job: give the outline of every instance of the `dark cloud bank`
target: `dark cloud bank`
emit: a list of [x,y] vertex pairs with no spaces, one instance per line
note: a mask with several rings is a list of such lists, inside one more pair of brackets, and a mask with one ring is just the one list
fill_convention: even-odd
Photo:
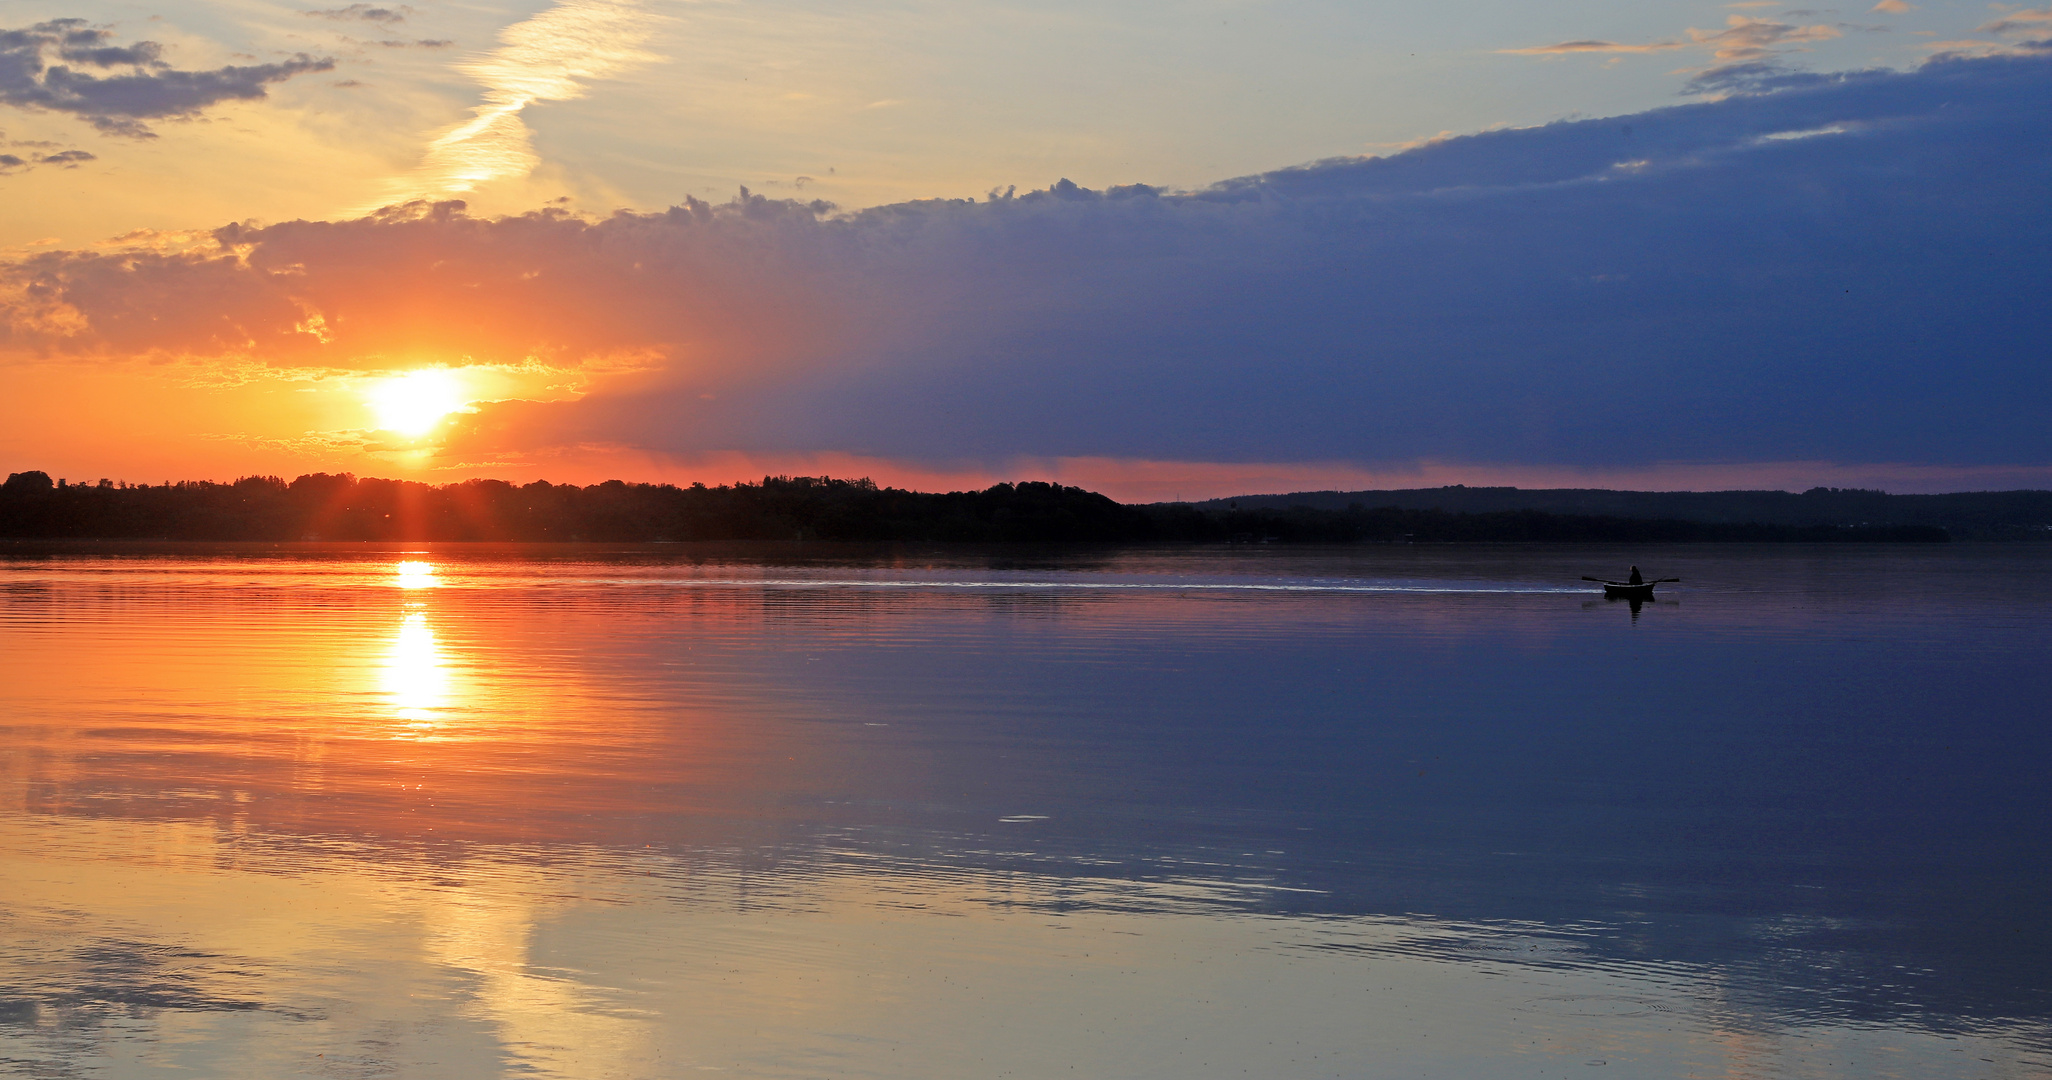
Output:
[[162,60],[162,45],[149,41],[118,45],[110,31],[92,27],[83,19],[66,17],[15,30],[0,30],[0,104],[76,114],[107,134],[146,138],[153,136],[144,120],[190,116],[220,102],[264,98],[270,85],[303,73],[331,70],[334,61],[300,55],[282,63],[223,67],[208,71],[180,71]]
[[138,255],[50,254],[13,266],[12,348],[87,354],[248,355],[285,366],[470,354],[480,361],[640,356],[653,367],[625,389],[568,404],[503,403],[480,412],[453,449],[465,453],[606,441],[669,451],[846,452],[925,460],[1080,455],[1196,460],[1437,460],[1619,466],[1659,461],[1824,460],[1962,465],[2052,462],[2052,334],[2052,59],[2032,56],[1934,62],[1915,72],[1812,77],[1715,102],[1447,140],[1387,158],[1333,160],[1171,195],[1140,186],[1092,192],[1065,183],[1018,198],[894,205],[847,216],[759,197],[588,221],[550,212],[485,222],[448,205],[397,210],[362,220],[221,229],[234,254]]

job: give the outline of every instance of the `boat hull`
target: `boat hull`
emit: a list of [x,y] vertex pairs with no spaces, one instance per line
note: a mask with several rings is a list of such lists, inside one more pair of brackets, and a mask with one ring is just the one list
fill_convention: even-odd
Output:
[[1621,599],[1651,600],[1653,597],[1654,583],[1648,583],[1637,585],[1624,584],[1620,585],[1606,583],[1603,587],[1605,598]]

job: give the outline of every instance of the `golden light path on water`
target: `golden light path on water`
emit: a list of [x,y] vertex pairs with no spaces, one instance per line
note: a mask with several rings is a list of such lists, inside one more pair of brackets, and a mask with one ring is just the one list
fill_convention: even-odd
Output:
[[406,613],[393,643],[385,674],[387,691],[391,696],[395,715],[417,731],[426,734],[436,727],[435,718],[447,701],[449,681],[434,634],[423,612]]
[[[2049,1074],[2043,1017],[1966,1009],[1857,1014],[1837,1003],[1856,954],[1794,946],[1828,919],[1765,915],[1751,952],[1672,951],[1656,932],[1658,890],[1573,919],[1547,908],[1483,919],[1335,900],[1338,884],[1289,861],[1334,824],[1318,816],[1261,833],[1248,820],[1194,848],[1157,831],[1129,838],[1116,815],[1206,705],[1201,696],[1169,700],[1165,741],[1123,745],[1110,736],[1177,685],[1231,667],[1205,694],[1227,693],[1250,650],[1448,664],[1472,685],[1469,644],[1502,663],[1556,664],[1564,641],[1622,650],[1701,616],[1729,639],[1751,627],[1778,648],[1801,648],[1824,624],[1801,608],[1786,627],[1700,592],[1633,625],[1616,609],[1497,572],[1464,582],[1426,561],[1415,592],[1284,591],[1280,579],[1188,578],[1191,590],[1086,587],[1171,582],[1151,572],[954,569],[500,562],[336,547],[319,559],[0,562],[0,883],[0,1074],[130,1078],[327,1076],[478,1077],[996,1077],[1436,1077],[2024,1078]],[[1371,882],[1405,873],[1365,845],[1330,848]],[[1075,848],[1052,838],[1092,813],[1108,832]],[[1380,784],[1437,782],[1405,764]],[[1113,799],[1086,786],[1106,758]]]
[[[403,615],[384,662],[383,683],[396,717],[419,738],[433,737],[440,716],[449,704],[451,677],[423,604],[413,600]],[[394,582],[399,589],[409,592],[440,586],[433,564],[422,560],[401,560],[394,569]]]
[[394,569],[395,585],[402,590],[413,590],[437,587],[440,583],[432,563],[420,560],[400,560]]

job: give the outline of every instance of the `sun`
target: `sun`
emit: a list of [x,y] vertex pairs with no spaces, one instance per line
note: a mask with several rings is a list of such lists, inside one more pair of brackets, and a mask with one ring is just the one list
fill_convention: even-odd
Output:
[[446,416],[463,408],[466,403],[461,396],[458,381],[452,372],[444,369],[422,369],[379,380],[370,390],[368,404],[376,415],[380,429],[415,437],[426,435]]

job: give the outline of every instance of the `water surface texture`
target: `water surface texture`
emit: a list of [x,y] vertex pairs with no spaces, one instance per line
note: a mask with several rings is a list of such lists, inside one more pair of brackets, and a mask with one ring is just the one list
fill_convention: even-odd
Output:
[[[32,1077],[1049,1077],[2031,1077],[2052,1075],[2050,546],[1215,549],[1058,553],[825,548],[301,545],[0,550],[0,1075]],[[1685,580],[1639,611],[1577,578],[1634,563]]]

